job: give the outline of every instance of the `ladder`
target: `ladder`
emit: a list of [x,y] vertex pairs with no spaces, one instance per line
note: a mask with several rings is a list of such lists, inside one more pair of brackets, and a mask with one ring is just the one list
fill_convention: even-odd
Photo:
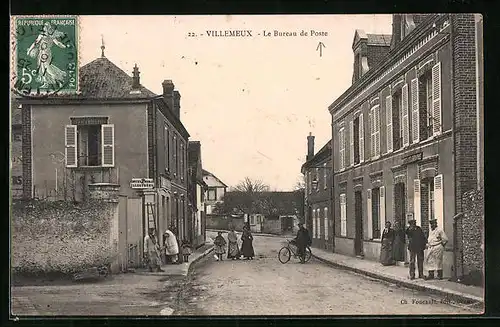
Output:
[[[148,230],[149,232],[149,228],[154,228],[157,234],[159,232],[156,225],[156,221],[154,203],[146,203],[147,217],[148,226]],[[151,219],[153,223],[153,226],[150,225]]]

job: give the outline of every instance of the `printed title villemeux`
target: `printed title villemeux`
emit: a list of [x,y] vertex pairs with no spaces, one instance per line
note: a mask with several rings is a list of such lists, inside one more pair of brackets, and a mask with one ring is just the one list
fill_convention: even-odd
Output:
[[[283,37],[296,36],[328,36],[328,32],[320,31],[310,30],[310,32],[303,30],[299,32],[295,31],[280,31],[276,30],[270,31],[263,30],[262,34],[258,32],[258,35],[267,36]],[[251,37],[256,34],[251,30],[211,30],[206,32],[207,36],[212,37]]]

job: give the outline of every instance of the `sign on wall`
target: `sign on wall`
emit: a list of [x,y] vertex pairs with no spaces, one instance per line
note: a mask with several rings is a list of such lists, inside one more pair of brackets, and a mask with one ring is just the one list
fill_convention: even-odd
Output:
[[131,182],[130,183],[130,187],[133,189],[149,189],[154,188],[155,185],[154,184],[153,179],[149,178],[132,178]]

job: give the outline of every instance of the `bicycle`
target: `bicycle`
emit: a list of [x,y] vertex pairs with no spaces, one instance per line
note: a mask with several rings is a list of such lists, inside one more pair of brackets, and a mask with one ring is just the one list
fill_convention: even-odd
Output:
[[[293,258],[297,258],[300,260],[297,249],[296,245],[291,241],[287,239],[286,238],[287,244],[287,245],[282,247],[279,251],[278,254],[278,258],[281,263],[284,264],[288,262],[293,254]],[[305,253],[305,258],[304,262],[308,262],[312,256],[312,252],[309,246],[306,246]]]

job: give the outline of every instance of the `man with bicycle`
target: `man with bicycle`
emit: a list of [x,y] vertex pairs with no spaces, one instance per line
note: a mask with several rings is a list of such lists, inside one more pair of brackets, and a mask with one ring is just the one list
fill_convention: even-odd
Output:
[[297,248],[297,252],[300,258],[300,263],[305,263],[306,247],[311,245],[312,243],[308,230],[305,228],[303,223],[299,222],[298,226],[299,228],[295,241]]

